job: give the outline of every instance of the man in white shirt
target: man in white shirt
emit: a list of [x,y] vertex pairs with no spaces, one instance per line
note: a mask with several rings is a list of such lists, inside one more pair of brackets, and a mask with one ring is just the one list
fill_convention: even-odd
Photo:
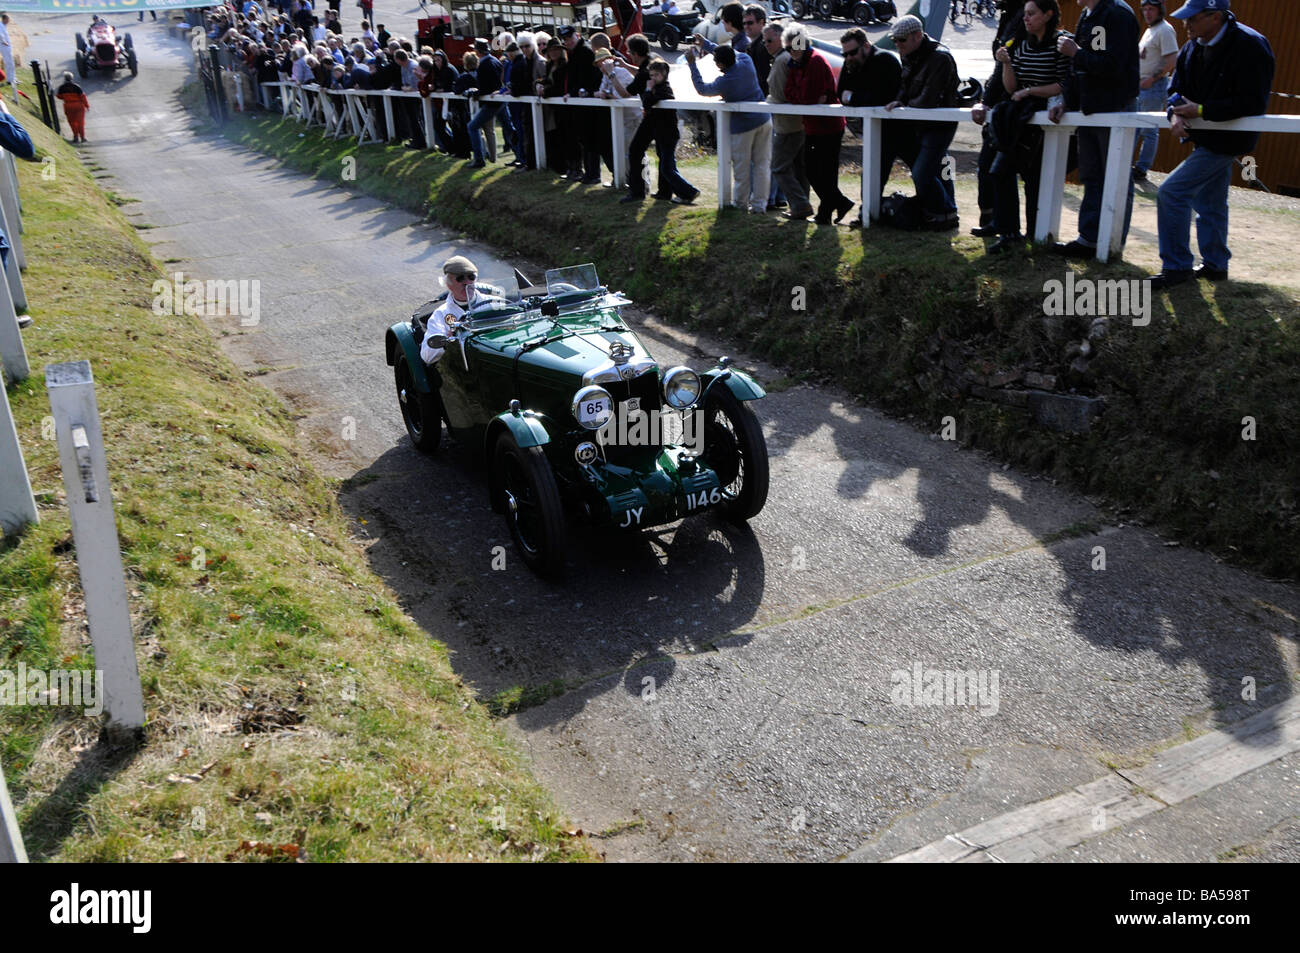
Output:
[[14,62],[12,43],[7,29],[10,19],[8,13],[0,13],[0,58],[2,58],[5,75],[10,82],[17,100],[17,77]]
[[448,336],[459,319],[463,318],[475,301],[484,297],[476,291],[477,269],[469,259],[463,256],[453,256],[443,264],[444,282],[448,290],[448,298],[430,317],[426,326],[426,334],[421,346],[421,359],[430,365],[438,361],[443,356],[444,348],[430,346],[430,339],[439,335]]
[[[1179,46],[1174,29],[1166,19],[1165,3],[1161,0],[1144,0],[1141,10],[1147,26],[1139,44],[1140,90],[1138,100],[1138,111],[1148,112],[1165,110],[1167,103],[1169,80],[1176,65]],[[1137,137],[1140,150],[1138,159],[1132,170],[1134,181],[1145,181],[1154,160],[1158,146],[1158,129],[1151,128],[1139,130]]]

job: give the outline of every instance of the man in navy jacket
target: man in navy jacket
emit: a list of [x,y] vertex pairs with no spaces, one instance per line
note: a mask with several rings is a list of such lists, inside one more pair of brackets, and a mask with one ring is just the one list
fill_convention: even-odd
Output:
[[[1119,0],[1077,0],[1086,9],[1078,24],[1074,38],[1061,37],[1058,44],[1059,51],[1071,60],[1071,70],[1064,88],[1065,106],[1089,114],[1136,111],[1140,80],[1137,20],[1129,6]],[[1068,243],[1057,243],[1056,250],[1067,257],[1079,259],[1093,258],[1096,253],[1103,195],[1106,158],[1111,130],[1107,127],[1080,127],[1077,132],[1079,177],[1085,189],[1078,215],[1079,238]],[[1129,176],[1121,242],[1126,240],[1132,213],[1133,183]],[[1055,122],[1065,110],[1058,104],[1048,114]]]
[[[1172,16],[1186,21],[1190,40],[1180,51],[1171,88],[1171,129],[1176,139],[1191,138],[1195,151],[1168,176],[1158,193],[1158,232],[1162,271],[1152,282],[1154,288],[1168,287],[1198,277],[1214,281],[1228,278],[1228,192],[1235,158],[1254,149],[1259,133],[1189,128],[1186,121],[1196,117],[1216,123],[1266,113],[1276,61],[1266,37],[1238,22],[1229,10],[1231,0],[1190,0]],[[1196,212],[1198,244],[1204,263],[1193,271],[1194,258],[1190,246],[1191,213]]]

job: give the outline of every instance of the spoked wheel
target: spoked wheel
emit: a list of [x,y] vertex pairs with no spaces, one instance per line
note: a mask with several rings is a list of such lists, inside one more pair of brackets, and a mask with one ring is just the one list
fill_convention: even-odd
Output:
[[740,401],[723,382],[719,382],[710,389],[704,409],[704,463],[717,473],[726,503],[719,507],[721,514],[730,521],[740,523],[754,517],[764,507],[769,487],[769,463],[765,439],[757,417],[748,404]]
[[806,16],[809,10],[806,0],[793,0],[791,7],[791,13],[794,19],[801,20]]
[[661,30],[658,36],[658,40],[662,48],[666,51],[675,51],[678,47],[680,40],[680,35],[676,27],[672,25],[666,25]]
[[395,381],[398,399],[404,423],[413,445],[421,452],[432,455],[437,452],[441,442],[442,430],[442,406],[438,395],[421,393],[415,386],[409,366],[404,356],[399,354],[395,363]]
[[866,26],[875,21],[874,10],[869,3],[863,0],[852,9],[852,17],[854,22],[860,26]]
[[835,0],[817,0],[816,9],[820,18],[827,20],[834,18],[836,6]]
[[565,530],[562,504],[550,465],[540,447],[521,448],[508,430],[498,438],[495,448],[493,465],[499,478],[507,524],[518,551],[529,568],[539,575],[553,578],[561,575]]

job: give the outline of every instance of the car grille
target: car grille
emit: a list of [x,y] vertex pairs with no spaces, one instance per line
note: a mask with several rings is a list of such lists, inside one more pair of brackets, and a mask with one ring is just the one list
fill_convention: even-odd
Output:
[[[647,413],[661,409],[658,373],[654,369],[640,375],[629,382],[625,381],[612,382],[604,385],[614,399],[616,408],[631,397],[640,398],[640,409]],[[621,466],[637,466],[655,458],[662,448],[662,438],[649,444],[640,444],[633,446],[622,445],[616,442],[618,436],[616,431],[613,438],[605,443],[605,458],[609,463]],[[647,433],[651,436],[663,437],[647,428]]]
[[116,47],[112,44],[99,44],[96,48],[96,52],[98,57],[101,61],[116,60]]

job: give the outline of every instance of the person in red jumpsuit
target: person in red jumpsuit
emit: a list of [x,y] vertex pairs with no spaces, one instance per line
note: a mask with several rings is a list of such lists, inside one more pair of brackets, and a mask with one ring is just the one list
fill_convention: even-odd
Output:
[[85,113],[90,107],[84,91],[75,83],[71,72],[63,72],[64,83],[56,90],[56,97],[63,102],[66,120],[73,134],[73,143],[85,143]]

